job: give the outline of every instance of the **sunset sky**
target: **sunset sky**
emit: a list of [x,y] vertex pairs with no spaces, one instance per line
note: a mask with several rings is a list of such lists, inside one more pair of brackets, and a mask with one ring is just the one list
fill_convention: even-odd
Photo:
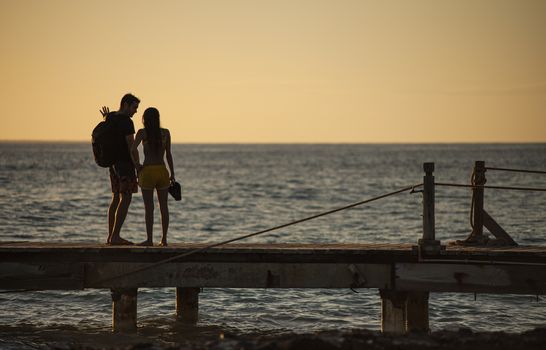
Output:
[[546,1],[540,0],[328,0],[203,0],[109,1],[39,0],[0,0],[0,89],[1,115],[0,140],[48,140],[89,141],[92,128],[101,118],[98,110],[103,104],[117,110],[122,95],[130,91],[143,100],[134,120],[137,128],[141,127],[141,115],[146,107],[155,106],[160,110],[163,126],[170,129],[174,142],[259,143],[546,142]]

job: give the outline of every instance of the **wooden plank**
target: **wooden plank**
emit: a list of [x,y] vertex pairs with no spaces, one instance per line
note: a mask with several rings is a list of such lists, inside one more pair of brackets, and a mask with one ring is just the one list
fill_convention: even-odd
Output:
[[501,294],[506,293],[543,295],[546,290],[546,266],[534,265],[509,265],[457,264],[429,263],[402,263],[395,265],[395,290],[408,291],[453,292],[472,292]]
[[[146,266],[140,263],[93,263],[86,266],[85,288],[121,288],[144,287],[196,287],[239,288],[349,288],[355,285],[355,277],[348,264],[307,264],[275,263],[170,263],[162,265],[124,277],[117,277],[124,274]],[[391,264],[350,264],[355,266],[360,275],[358,288],[391,288]],[[104,280],[111,277],[115,278],[108,280]]]
[[74,264],[52,263],[37,264],[18,262],[0,262],[0,289],[25,289],[64,290],[83,289],[84,285],[84,263],[79,263]]

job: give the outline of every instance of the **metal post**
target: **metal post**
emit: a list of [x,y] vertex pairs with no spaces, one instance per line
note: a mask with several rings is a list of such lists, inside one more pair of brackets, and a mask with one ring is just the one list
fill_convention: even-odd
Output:
[[418,242],[420,249],[429,252],[438,252],[441,248],[440,243],[441,242],[435,239],[435,186],[433,173],[434,171],[434,163],[430,162],[428,163],[424,163],[423,167],[425,172],[425,175],[423,179],[423,237]]

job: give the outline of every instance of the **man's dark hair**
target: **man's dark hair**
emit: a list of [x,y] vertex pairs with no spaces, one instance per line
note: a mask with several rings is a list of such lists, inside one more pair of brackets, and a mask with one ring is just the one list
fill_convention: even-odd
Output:
[[120,104],[120,110],[126,102],[129,106],[134,103],[140,103],[140,100],[135,96],[133,94],[127,93],[122,98]]

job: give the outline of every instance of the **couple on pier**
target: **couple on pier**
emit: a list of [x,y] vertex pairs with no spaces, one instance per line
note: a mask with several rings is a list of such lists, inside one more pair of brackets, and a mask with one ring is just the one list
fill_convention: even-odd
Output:
[[[134,124],[131,119],[137,111],[140,101],[137,97],[131,94],[127,94],[122,97],[119,110],[111,113],[108,107],[103,107],[100,111],[104,118],[115,122],[117,129],[116,137],[117,159],[109,169],[112,194],[112,199],[108,211],[108,235],[107,244],[116,245],[132,245],[133,243],[120,237],[120,232],[126,217],[133,193],[137,193],[140,186],[144,203],[147,239],[138,245],[153,246],[154,189],[157,193],[162,223],[162,233],[161,246],[167,246],[167,234],[169,223],[168,198],[168,190],[171,183],[175,181],[174,165],[171,150],[171,139],[169,130],[160,127],[160,115],[158,110],[153,107],[147,108],[142,115],[142,122],[144,127],[135,134]],[[140,164],[138,145],[143,144],[144,162]],[[166,158],[170,174],[165,165],[164,158]]]

